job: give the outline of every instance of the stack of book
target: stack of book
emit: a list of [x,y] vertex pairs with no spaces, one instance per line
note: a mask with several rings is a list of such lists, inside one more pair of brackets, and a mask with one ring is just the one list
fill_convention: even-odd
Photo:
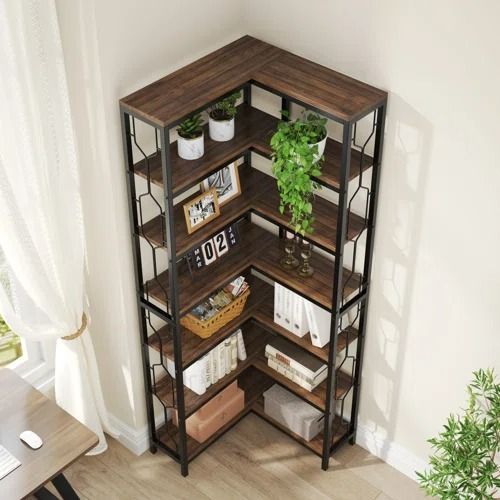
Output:
[[274,292],[274,322],[298,336],[302,337],[309,332],[311,337],[312,344],[317,347],[324,347],[330,341],[330,324],[331,316],[329,312],[307,300],[278,283],[275,283]]
[[[216,346],[207,354],[183,371],[183,379],[184,385],[196,393],[200,395],[206,392],[207,388],[214,384],[237,368],[238,360],[242,361],[246,359],[246,351],[243,337],[241,329],[238,330]],[[167,368],[170,375],[175,379],[175,366],[173,360],[167,358]]]
[[265,355],[268,361],[268,366],[270,367],[307,390],[311,392],[322,382],[327,378],[327,365],[297,346],[294,345],[282,338],[276,338],[267,344],[265,350]]

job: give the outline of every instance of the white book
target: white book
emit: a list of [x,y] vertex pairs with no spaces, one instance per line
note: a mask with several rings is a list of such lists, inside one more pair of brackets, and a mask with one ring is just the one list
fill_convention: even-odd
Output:
[[269,361],[273,362],[273,366],[277,366],[277,371],[286,375],[290,379],[302,386],[307,387],[315,388],[325,380],[326,380],[328,374],[327,370],[324,371],[314,379],[305,376],[287,364],[271,356],[266,353],[269,365]]
[[218,376],[219,380],[223,378],[224,377],[226,373],[226,369],[225,365],[226,360],[224,346],[224,342],[218,344],[217,349],[218,373]]
[[228,374],[231,372],[231,365],[232,361],[231,354],[231,343],[230,338],[226,338],[224,342],[225,362],[225,369],[226,367],[225,373]]
[[200,395],[206,393],[206,361],[204,357],[187,368],[183,373],[183,377],[184,385],[190,389],[194,392]]
[[292,332],[292,314],[293,310],[292,301],[293,297],[292,292],[285,287],[282,287],[283,293],[284,306],[283,311],[283,318],[284,322],[283,327]]
[[235,370],[237,367],[237,339],[237,335],[233,334],[230,339],[231,351],[231,371]]
[[238,358],[241,362],[242,361],[246,360],[247,358],[246,350],[244,340],[241,329],[240,329],[236,332],[237,338],[237,352]]
[[265,353],[279,360],[281,359],[283,363],[285,363],[292,368],[303,374],[305,378],[309,378],[315,380],[322,374],[327,372],[327,364],[321,363],[318,359],[318,365],[317,370],[313,371],[291,357],[269,344],[267,344],[265,348]]
[[211,383],[214,384],[218,381],[218,371],[217,354],[216,347],[209,352],[209,358],[211,377]]
[[308,333],[309,329],[309,325],[307,319],[304,309],[304,299],[300,296],[294,292],[290,292],[292,295],[292,331],[296,336],[301,337]]
[[284,316],[284,300],[283,287],[279,283],[275,283],[274,288],[274,322],[283,327],[285,327]]
[[212,385],[211,378],[212,378],[211,367],[210,357],[209,354],[208,354],[203,357],[203,358],[205,365],[205,372],[206,376],[205,383],[206,388],[208,388]]
[[312,343],[314,346],[322,348],[329,343],[330,339],[331,313],[309,301],[304,300],[304,304]]

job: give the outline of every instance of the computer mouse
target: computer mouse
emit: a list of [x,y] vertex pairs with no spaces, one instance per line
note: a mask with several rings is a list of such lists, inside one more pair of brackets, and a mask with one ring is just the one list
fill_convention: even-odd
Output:
[[34,449],[38,449],[42,446],[43,442],[43,441],[37,434],[32,431],[28,430],[22,432],[19,436],[20,439],[27,445],[31,448]]

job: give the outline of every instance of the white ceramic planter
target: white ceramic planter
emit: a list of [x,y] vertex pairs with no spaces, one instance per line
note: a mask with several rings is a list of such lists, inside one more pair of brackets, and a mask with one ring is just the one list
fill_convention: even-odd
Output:
[[235,122],[234,118],[227,120],[215,120],[209,116],[209,134],[211,139],[215,141],[222,142],[231,140],[234,136],[235,132]]
[[186,160],[195,160],[202,157],[204,153],[204,135],[203,132],[201,136],[193,139],[187,139],[179,136],[177,142],[178,153],[180,157]]
[[317,143],[313,144],[310,145],[311,148],[316,145],[317,145],[318,149],[316,154],[314,156],[314,162],[317,162],[323,154],[325,149],[327,137],[329,137],[326,135],[324,139],[323,139]]

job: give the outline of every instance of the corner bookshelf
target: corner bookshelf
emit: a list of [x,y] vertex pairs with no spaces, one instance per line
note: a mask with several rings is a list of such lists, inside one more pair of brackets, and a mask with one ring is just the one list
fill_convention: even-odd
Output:
[[[322,468],[327,470],[331,454],[342,444],[355,441],[364,345],[387,96],[385,92],[252,37],[245,36],[120,100],[123,145],[126,167],[134,261],[151,451],[161,449],[181,465],[181,474],[188,475],[188,463],[251,411],[321,457]],[[279,267],[289,220],[278,211],[279,197],[273,176],[252,166],[256,156],[271,158],[270,138],[277,125],[280,108],[290,110],[292,105],[312,110],[334,122],[338,137],[327,141],[321,176],[315,180],[332,196],[317,195],[313,204],[315,232],[304,236],[314,247],[311,263],[316,272],[307,279]],[[235,138],[226,142],[213,142],[205,131],[205,154],[201,159],[189,161],[179,158],[172,132],[182,120],[238,90],[243,90],[243,101],[238,107]],[[207,339],[199,338],[180,324],[181,316],[239,275],[245,275],[252,291],[242,313]],[[242,193],[221,208],[220,216],[188,235],[182,210],[183,199],[196,190],[202,180],[237,159]],[[323,349],[312,345],[309,335],[299,338],[273,322],[274,283],[279,283],[331,313],[330,341]],[[200,396],[183,385],[183,371],[240,327],[243,331],[248,358]],[[328,364],[328,378],[310,393],[268,366],[264,355],[265,345],[272,336],[280,336]],[[264,413],[263,393],[276,382],[324,413],[324,432],[308,442]],[[185,420],[235,379],[245,394],[245,408],[202,444],[187,436]],[[190,251],[228,226],[237,227],[238,243],[212,265],[193,272],[185,259]],[[255,89],[273,96],[277,104],[274,115],[257,108],[252,98]],[[178,415],[178,426],[174,426],[169,416],[174,408]],[[167,370],[167,359],[174,365],[175,379]]]

